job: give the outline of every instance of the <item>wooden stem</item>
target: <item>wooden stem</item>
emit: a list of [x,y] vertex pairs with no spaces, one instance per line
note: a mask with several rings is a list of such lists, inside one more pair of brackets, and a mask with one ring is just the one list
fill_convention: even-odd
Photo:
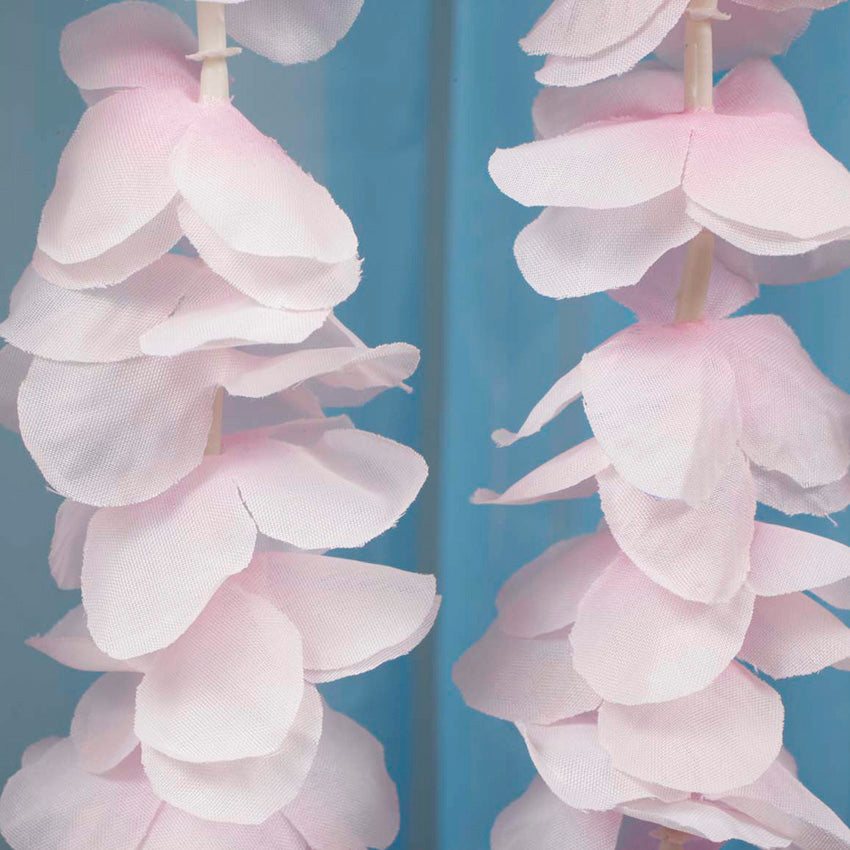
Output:
[[[203,56],[207,52],[223,54],[227,47],[227,38],[224,3],[196,0],[199,54]],[[200,97],[201,101],[230,100],[229,79],[226,55],[214,55],[204,58],[201,72]],[[224,389],[220,387],[216,391],[213,408],[213,419],[205,452],[208,456],[221,454]]]
[[[717,14],[717,0],[691,0],[686,21],[685,68],[685,110],[689,112],[698,111],[709,111],[713,109],[713,51],[712,22]],[[703,316],[713,263],[715,236],[704,228],[688,245],[682,281],[677,295],[675,318],[677,322],[699,321]]]

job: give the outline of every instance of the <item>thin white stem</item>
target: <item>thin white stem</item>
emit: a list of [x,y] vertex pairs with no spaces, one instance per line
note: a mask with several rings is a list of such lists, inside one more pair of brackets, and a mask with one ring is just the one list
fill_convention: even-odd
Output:
[[[229,79],[226,54],[227,50],[227,36],[224,4],[205,0],[196,1],[199,52],[198,56],[203,58],[200,87],[200,97],[201,101],[230,100]],[[220,386],[216,391],[213,408],[213,418],[205,452],[208,456],[221,454],[222,441],[224,390]]]
[[[225,7],[224,3],[196,0],[199,56],[203,57],[207,54],[225,54],[227,46],[227,39],[225,15]],[[225,55],[213,55],[203,59],[200,90],[201,100],[228,100],[230,95],[227,60]]]
[[[713,107],[713,43],[712,24],[715,19],[725,17],[718,15],[717,0],[691,0],[686,16],[685,75],[685,110],[689,112],[698,111],[711,111]],[[677,322],[698,321],[703,317],[713,262],[715,236],[704,228],[688,245],[682,281],[677,296],[675,317]]]

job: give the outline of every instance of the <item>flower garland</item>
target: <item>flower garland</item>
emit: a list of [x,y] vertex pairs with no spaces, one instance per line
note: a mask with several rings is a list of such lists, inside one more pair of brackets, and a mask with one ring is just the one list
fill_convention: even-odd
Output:
[[9,318],[2,324],[0,417],[18,431],[50,486],[66,498],[57,515],[49,562],[59,588],[82,590],[82,604],[29,644],[68,667],[103,673],[79,701],[68,738],[35,743],[0,797],[0,830],[15,850],[198,847],[334,850],[388,847],[399,829],[398,799],[375,738],[325,704],[315,685],[364,672],[412,650],[428,632],[440,607],[433,577],[330,556],[327,549],[360,547],[395,524],[416,497],[428,470],[418,453],[323,411],[366,402],[387,388],[404,386],[418,363],[418,350],[402,343],[368,348],[331,313],[356,287],[361,276],[357,240],[348,218],[326,191],[247,121],[229,101],[227,29],[244,45],[285,64],[316,59],[350,28],[363,0],[320,0],[306,9],[298,0],[198,1],[198,40],[176,15],[150,3],[131,0],[97,10],[65,28],[61,47],[62,63],[89,106],[60,160],[55,187],[45,206],[33,261],[13,291]]
[[[755,518],[757,501],[789,514],[829,515],[850,505],[850,398],[818,371],[787,324],[776,315],[729,316],[757,296],[759,284],[799,283],[850,267],[850,174],[811,138],[800,102],[769,59],[803,31],[813,10],[833,2],[797,2],[686,0],[580,3],[556,0],[522,43],[529,53],[549,55],[537,78],[547,86],[533,106],[538,141],[494,153],[489,168],[498,187],[514,200],[546,209],[518,237],[514,250],[525,279],[540,293],[557,299],[605,291],[636,313],[638,321],[589,353],[548,391],[516,433],[499,429],[493,439],[502,446],[533,435],[580,397],[594,437],[548,461],[500,494],[480,489],[473,501],[506,506],[599,495],[605,520],[595,533],[555,544],[509,579],[498,597],[498,619],[456,665],[454,677],[469,706],[517,724],[539,774],[525,795],[500,814],[492,833],[493,850],[613,850],[618,847],[710,847],[736,838],[762,847],[849,848],[850,829],[798,781],[793,759],[782,745],[784,714],[780,697],[756,672],[777,679],[810,674],[831,666],[850,670],[850,630],[827,607],[850,609],[850,546]],[[713,71],[733,67],[715,88]],[[653,50],[661,61],[638,62]]]

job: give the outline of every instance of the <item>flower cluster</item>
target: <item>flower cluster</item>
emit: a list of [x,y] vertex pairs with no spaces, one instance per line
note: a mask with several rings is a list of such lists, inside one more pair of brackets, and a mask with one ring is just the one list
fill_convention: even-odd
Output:
[[[687,840],[711,846],[734,838],[763,847],[850,848],[850,829],[798,782],[792,757],[783,749],[784,709],[779,695],[759,674],[775,679],[807,675],[831,666],[850,670],[850,630],[829,608],[850,609],[850,548],[827,538],[755,519],[758,502],[788,514],[830,515],[850,505],[850,397],[819,372],[788,325],[776,315],[731,315],[757,297],[760,284],[802,283],[850,267],[850,173],[814,142],[797,96],[768,59],[804,28],[815,4],[732,1],[718,10],[716,0],[587,4],[557,0],[523,43],[529,52],[550,54],[538,78],[551,86],[534,103],[536,141],[493,155],[489,171],[501,190],[522,204],[547,208],[518,237],[514,251],[524,277],[535,290],[554,299],[605,291],[636,313],[638,321],[587,354],[547,392],[515,433],[501,429],[492,436],[501,447],[534,435],[580,397],[594,436],[546,462],[500,494],[480,489],[472,499],[480,504],[515,505],[599,495],[605,519],[595,533],[554,545],[512,577],[499,594],[497,620],[455,666],[454,678],[469,706],[517,724],[539,775],[525,795],[501,814],[492,833],[493,850],[652,847],[653,834],[668,847]],[[685,74],[652,60],[614,79],[652,51],[667,61],[686,31],[690,52]],[[713,90],[708,62],[713,24],[720,69],[743,59]]]
[[[387,847],[398,830],[398,801],[378,744],[366,731],[325,705],[316,685],[364,672],[412,650],[432,627],[439,605],[433,577],[327,555],[328,550],[360,547],[394,525],[414,500],[428,472],[422,457],[407,447],[356,428],[349,418],[324,411],[364,403],[387,388],[402,387],[418,365],[418,350],[400,343],[369,348],[331,312],[359,283],[360,263],[352,224],[325,190],[223,98],[208,97],[191,54],[209,59],[180,18],[151,3],[124,2],[98,10],[65,28],[62,63],[89,105],[59,164],[55,188],[44,209],[35,256],[12,293],[9,317],[2,324],[0,418],[19,433],[49,485],[65,498],[57,515],[49,562],[58,587],[82,590],[82,603],[30,645],[74,669],[104,673],[80,699],[68,739],[34,744],[0,799],[0,830],[15,850],[56,848],[277,847],[295,850]],[[322,54],[349,28],[362,3],[329,0],[306,12],[301,2],[248,0],[227,6],[225,19],[241,42],[284,62],[304,61]]]

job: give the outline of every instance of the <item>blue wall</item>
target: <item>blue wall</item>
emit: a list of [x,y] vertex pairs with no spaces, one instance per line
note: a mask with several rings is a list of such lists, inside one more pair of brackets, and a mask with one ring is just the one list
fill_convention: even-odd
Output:
[[[235,102],[265,132],[274,136],[333,193],[355,223],[366,259],[364,284],[339,313],[369,343],[405,339],[424,349],[413,398],[389,393],[358,414],[358,423],[413,445],[427,455],[433,475],[415,511],[363,556],[405,568],[438,572],[445,601],[436,635],[410,658],[326,691],[332,703],[361,720],[386,742],[390,767],[402,790],[404,829],[397,846],[406,850],[485,850],[491,822],[501,808],[524,789],[532,770],[521,743],[509,726],[466,709],[450,682],[450,666],[493,617],[495,592],[507,576],[554,540],[593,527],[599,514],[593,502],[515,509],[471,507],[467,497],[477,485],[504,485],[587,431],[578,409],[527,445],[496,451],[488,438],[493,427],[515,424],[557,376],[629,319],[626,312],[601,296],[559,304],[538,296],[522,281],[511,255],[512,239],[532,214],[500,195],[485,174],[491,150],[530,139],[534,60],[524,56],[515,43],[547,5],[547,0],[367,0],[363,14],[341,46],[322,62],[287,70],[246,53],[232,62]],[[15,435],[0,435],[0,459],[5,476],[0,492],[0,689],[0,781],[15,770],[22,747],[45,734],[63,734],[88,677],[62,668],[23,646],[23,639],[51,625],[76,600],[51,586],[45,559],[56,504]],[[58,157],[79,116],[82,105],[58,66],[57,45],[63,23],[104,3],[99,0],[31,0],[0,7],[3,69],[0,102],[7,119],[1,130],[3,291],[8,293],[31,253],[40,207],[49,193]],[[846,819],[850,817],[850,683],[831,671],[781,685],[788,709],[787,742],[798,757],[803,779]],[[810,30],[780,62],[808,108],[814,135],[845,164],[850,161],[850,3],[819,15]],[[845,279],[766,292],[757,309],[784,314],[828,376],[850,390],[850,290]],[[834,527],[825,522],[807,526],[850,543],[850,521],[845,513]],[[183,0],[168,3],[188,16],[192,8]]]

